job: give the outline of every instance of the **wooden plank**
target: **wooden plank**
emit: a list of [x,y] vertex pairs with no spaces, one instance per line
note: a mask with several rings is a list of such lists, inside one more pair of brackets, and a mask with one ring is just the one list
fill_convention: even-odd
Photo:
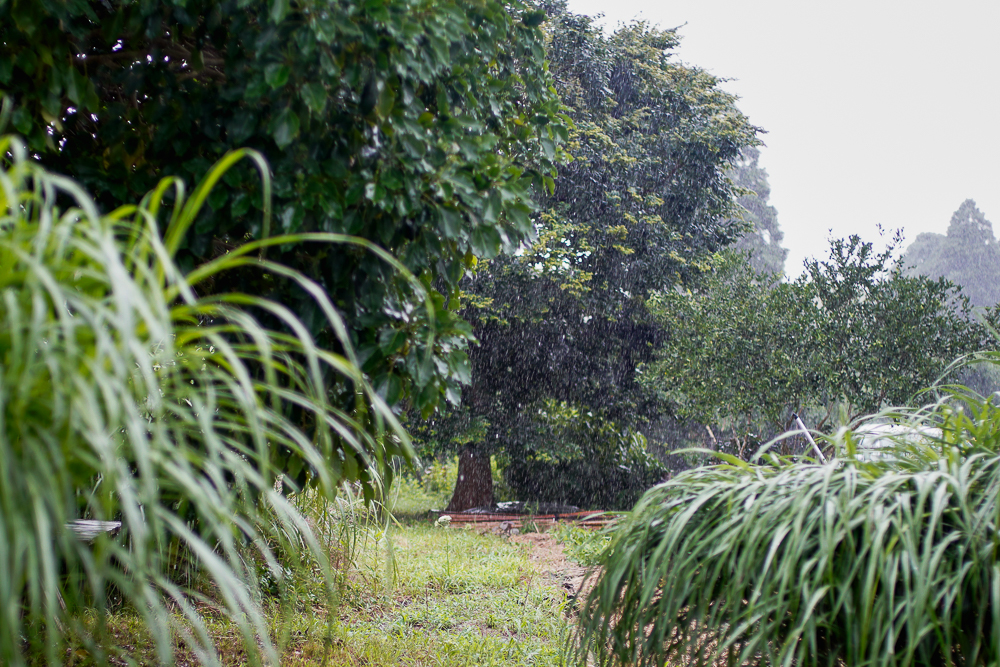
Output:
[[519,529],[525,521],[531,521],[537,526],[553,526],[562,522],[567,522],[579,526],[589,528],[600,528],[616,521],[618,517],[614,516],[609,516],[601,512],[589,511],[578,511],[573,513],[540,515],[521,514],[441,513],[450,517],[452,525],[492,525],[506,522]]

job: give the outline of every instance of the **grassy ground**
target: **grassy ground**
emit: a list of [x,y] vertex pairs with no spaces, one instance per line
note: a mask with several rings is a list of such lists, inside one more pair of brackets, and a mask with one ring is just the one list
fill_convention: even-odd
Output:
[[[460,529],[429,526],[407,526],[390,531],[395,567],[380,577],[355,576],[346,588],[334,630],[331,664],[342,665],[557,665],[560,638],[565,626],[563,618],[564,592],[543,580],[528,560],[526,549],[497,537]],[[363,557],[367,562],[359,571],[375,572],[377,563],[385,561],[384,544],[372,546]],[[302,646],[302,664],[310,663],[322,657],[322,645]]]
[[[323,510],[329,521],[322,527],[318,511],[312,513],[320,534],[329,540],[341,573],[340,603],[331,611],[324,602],[319,581],[298,575],[295,585],[299,602],[293,614],[282,616],[275,608],[272,633],[283,645],[281,665],[387,666],[392,665],[511,665],[559,665],[559,647],[568,624],[565,619],[566,593],[552,577],[544,575],[530,558],[532,547],[478,531],[436,525],[428,516],[429,509],[442,507],[442,493],[432,485],[405,479],[390,501],[400,520],[379,519],[362,511],[350,518],[350,512]],[[126,649],[139,664],[156,664],[160,662],[141,634],[135,615],[123,611],[110,617],[112,642]],[[220,617],[208,626],[226,665],[246,664],[237,629]],[[94,663],[87,650],[76,647],[67,652],[67,664],[82,665]],[[179,646],[175,657],[180,665],[197,664],[197,657]],[[342,530],[346,522],[354,528]]]

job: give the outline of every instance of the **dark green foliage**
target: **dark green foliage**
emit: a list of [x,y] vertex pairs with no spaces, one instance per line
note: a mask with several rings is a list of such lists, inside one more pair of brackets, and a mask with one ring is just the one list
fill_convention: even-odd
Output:
[[644,491],[664,479],[667,474],[661,463],[645,450],[645,440],[626,448],[612,444],[615,439],[606,437],[595,449],[586,452],[587,456],[575,458],[554,458],[535,452],[520,456],[511,453],[510,463],[504,470],[504,479],[515,498],[529,498],[534,502],[551,502],[604,511],[626,510],[632,508]]
[[[366,371],[391,404],[403,398],[429,412],[445,396],[456,403],[469,374],[465,349],[470,329],[453,313],[457,284],[476,257],[491,257],[533,236],[531,195],[552,186],[552,167],[566,133],[545,66],[540,16],[515,2],[445,0],[186,0],[46,2],[0,0],[0,89],[15,101],[10,125],[25,136],[44,164],[79,179],[105,210],[138,198],[166,174],[197,181],[225,151],[242,145],[264,153],[274,173],[275,231],[283,233],[334,232],[362,237],[392,252],[433,291],[434,323],[425,318],[420,298],[396,272],[365,251],[295,242],[270,250],[271,257],[302,270],[323,287],[343,314]],[[223,254],[250,238],[261,238],[259,183],[249,168],[231,169],[185,240],[178,261],[189,268]],[[228,285],[221,276],[205,290],[238,289],[271,295],[288,306],[330,347],[339,346],[310,297],[294,286],[272,276]]]
[[992,225],[978,209],[972,199],[963,202],[953,215],[946,235],[926,233],[919,235],[907,249],[901,261],[909,275],[923,275],[933,278],[944,277],[961,287],[974,306],[991,307],[1000,302],[1000,248],[994,235]]
[[624,510],[632,507],[644,491],[664,478],[667,472],[661,463],[647,451],[646,440],[640,433],[620,429],[614,423],[561,406],[550,404],[544,407],[547,414],[538,416],[536,428],[541,429],[536,441],[547,443],[536,449],[521,449],[509,445],[504,453],[509,461],[504,473],[506,483],[517,498],[572,505],[587,509]]
[[[672,334],[654,362],[645,368],[645,380],[682,414],[705,424],[724,424],[759,445],[790,426],[790,412],[817,409],[821,425],[841,419],[847,421],[890,405],[906,405],[917,392],[934,383],[957,357],[987,348],[990,340],[987,330],[972,315],[970,302],[947,280],[905,276],[892,260],[893,247],[876,254],[872,245],[854,237],[833,242],[828,261],[809,260],[804,275],[792,283],[774,283],[774,276],[753,272],[739,256],[721,263],[714,278],[695,291],[663,291],[652,302],[652,309]],[[743,453],[752,454],[756,444]]]
[[806,401],[822,399],[813,393],[820,379],[813,366],[812,353],[819,353],[821,312],[811,297],[811,286],[805,279],[783,284],[776,275],[755,273],[742,254],[730,253],[722,257],[714,274],[695,289],[663,291],[650,300],[650,308],[670,334],[656,354],[656,360],[644,367],[642,379],[651,390],[657,391],[677,416],[713,427],[716,437],[724,441],[732,434],[745,441],[736,444],[738,454],[749,455],[772,434],[783,431],[790,411],[801,409]]
[[768,203],[770,188],[767,178],[767,172],[757,164],[761,153],[757,147],[745,148],[730,174],[736,185],[749,191],[738,198],[738,202],[742,209],[742,217],[752,225],[752,229],[736,242],[733,247],[750,254],[750,266],[759,273],[783,274],[787,250],[781,246],[783,235],[778,225],[776,209]]
[[821,466],[776,459],[768,466],[740,463],[695,469],[649,491],[622,524],[601,561],[600,577],[585,604],[574,643],[579,664],[620,665],[725,664],[890,666],[995,665],[1000,659],[1000,562],[994,525],[1000,509],[1000,410],[987,399],[965,393],[921,411],[891,415],[916,428],[939,426],[940,434],[897,444],[894,458],[865,463],[853,457],[854,436],[844,431],[833,444],[842,458]]
[[[622,430],[632,429],[658,407],[636,382],[635,368],[647,359],[663,332],[646,311],[645,300],[651,290],[697,278],[708,266],[711,255],[740,236],[746,227],[734,222],[736,190],[725,174],[742,149],[755,143],[756,130],[736,108],[734,97],[719,89],[716,77],[675,61],[676,33],[633,23],[608,37],[586,17],[568,13],[561,2],[548,3],[551,73],[574,124],[567,146],[574,160],[559,167],[555,192],[542,199],[537,241],[515,255],[496,258],[480,268],[465,284],[469,316],[481,345],[472,350],[473,386],[466,396],[471,416],[489,425],[481,442],[487,447],[510,448],[532,458],[560,447],[548,438],[538,409],[548,399],[613,421]],[[618,446],[608,440],[609,453]]]

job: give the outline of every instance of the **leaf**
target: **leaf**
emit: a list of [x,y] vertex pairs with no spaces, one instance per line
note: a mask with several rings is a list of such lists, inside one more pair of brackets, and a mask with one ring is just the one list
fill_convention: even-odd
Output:
[[276,24],[283,22],[290,9],[289,4],[289,0],[272,0],[271,8],[269,16],[272,22]]
[[406,365],[414,382],[417,387],[425,387],[433,379],[434,361],[433,355],[426,354],[426,351],[413,347],[407,356]]
[[290,107],[285,107],[272,121],[270,129],[273,139],[281,150],[290,145],[298,136],[300,127],[298,116],[292,111]]
[[265,75],[265,81],[270,88],[275,89],[282,87],[287,83],[291,70],[287,65],[280,63],[273,63],[266,66],[264,71]]
[[68,80],[66,84],[67,95],[72,102],[79,107],[84,105],[86,84],[86,81],[82,74],[80,74],[74,66],[68,69]]
[[456,350],[449,355],[449,365],[453,375],[458,382],[467,385],[471,384],[472,378],[470,359],[464,351]]
[[242,191],[234,196],[230,211],[230,215],[234,218],[241,218],[251,209],[251,198],[246,192]]
[[229,196],[229,192],[226,188],[216,186],[209,195],[206,201],[213,210],[219,210],[226,202]]
[[396,373],[389,374],[385,396],[386,403],[390,406],[394,406],[401,399],[403,392],[403,386],[401,378]]
[[379,97],[377,108],[378,115],[383,118],[387,118],[393,109],[396,97],[392,87],[382,84],[382,88]]
[[302,208],[293,203],[289,203],[284,209],[279,216],[279,222],[282,230],[286,233],[293,233],[297,231],[301,223],[304,213]]
[[569,132],[565,125],[558,123],[554,123],[549,126],[551,133],[561,142],[564,143],[569,141]]
[[446,238],[453,239],[458,239],[462,235],[463,227],[463,220],[460,214],[450,208],[444,207],[439,210],[441,231],[443,231]]
[[555,158],[555,143],[550,139],[546,138],[542,138],[540,141],[544,154],[547,159],[551,161]]
[[244,99],[249,102],[252,102],[257,100],[267,92],[268,86],[265,80],[258,75],[258,77],[251,79],[246,85],[244,92]]
[[478,226],[473,230],[470,241],[474,253],[478,256],[485,259],[492,259],[499,254],[501,243],[500,233],[496,228],[488,226]]
[[235,113],[226,126],[227,138],[235,144],[243,144],[255,132],[257,119],[253,112],[244,109],[240,109]]
[[461,388],[449,382],[446,386],[446,392],[445,396],[447,401],[452,405],[457,407],[461,405]]
[[499,191],[492,189],[489,194],[483,212],[483,222],[490,224],[496,223],[501,212],[502,204]]
[[32,126],[32,121],[31,114],[25,106],[19,106],[13,113],[11,117],[11,121],[14,128],[21,134],[26,136],[30,133]]
[[327,92],[324,86],[319,83],[306,83],[300,89],[300,95],[310,110],[318,116],[322,114],[325,109],[327,102]]
[[518,203],[508,207],[506,212],[507,218],[515,227],[518,232],[526,236],[530,236],[534,230],[532,221],[526,205]]
[[544,11],[539,10],[537,11],[527,11],[522,14],[522,21],[524,25],[530,28],[536,28],[546,21],[546,15]]
[[379,98],[380,88],[385,85],[372,76],[368,78],[362,90],[359,103],[359,107],[361,114],[367,116],[375,108]]
[[325,51],[320,54],[320,66],[325,74],[330,77],[337,77],[340,73],[340,69],[332,57]]
[[387,356],[395,353],[401,349],[406,343],[408,339],[408,333],[404,330],[394,329],[390,328],[381,332],[379,339],[379,346],[382,352]]

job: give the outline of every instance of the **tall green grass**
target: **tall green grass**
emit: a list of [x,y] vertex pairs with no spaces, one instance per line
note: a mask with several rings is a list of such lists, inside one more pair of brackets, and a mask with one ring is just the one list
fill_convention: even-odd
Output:
[[602,665],[729,664],[812,665],[996,665],[1000,660],[1000,414],[993,399],[958,390],[926,408],[883,415],[915,427],[939,427],[940,435],[900,439],[891,460],[865,462],[855,457],[857,435],[845,429],[832,440],[840,456],[826,465],[772,459],[767,466],[736,462],[692,470],[648,491],[625,521],[600,561],[604,571],[585,603],[572,648],[581,665],[589,658]]
[[[336,593],[328,552],[282,485],[304,468],[313,493],[331,500],[344,480],[357,480],[365,495],[373,495],[391,456],[411,456],[408,439],[393,415],[359,371],[345,327],[321,289],[302,276],[265,260],[264,248],[292,237],[262,238],[184,275],[172,257],[214,184],[236,159],[255,159],[267,184],[267,169],[261,157],[247,150],[230,153],[188,197],[180,180],[167,179],[138,205],[101,215],[92,200],[71,181],[34,165],[17,138],[0,140],[0,665],[63,664],[66,636],[80,642],[98,664],[129,653],[106,634],[104,620],[115,605],[129,604],[148,630],[161,663],[170,664],[178,641],[206,665],[219,662],[203,615],[226,614],[239,630],[249,662],[278,664],[278,650],[269,633],[261,575],[287,593],[288,564],[305,559],[320,572],[328,602]],[[249,264],[296,282],[316,299],[343,348],[340,354],[319,348],[305,328],[286,307],[251,294],[199,294],[199,283],[222,271]],[[67,526],[83,518],[122,521],[122,532],[86,542]],[[361,243],[341,236],[311,235],[315,241]],[[368,248],[400,268],[383,250]],[[265,327],[259,314],[278,326]]]

